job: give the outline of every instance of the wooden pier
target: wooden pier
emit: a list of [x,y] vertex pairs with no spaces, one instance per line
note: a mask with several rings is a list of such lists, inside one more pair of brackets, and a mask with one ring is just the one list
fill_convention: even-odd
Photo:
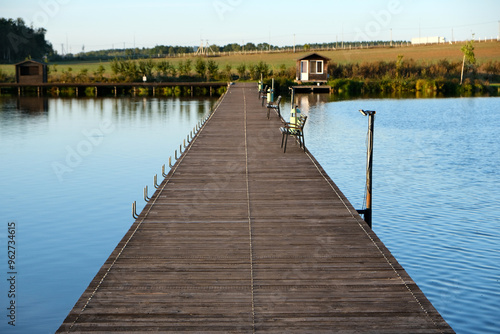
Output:
[[328,85],[298,85],[300,86],[295,86],[291,87],[295,90],[295,93],[331,93],[332,91],[332,87]]
[[157,93],[159,88],[169,87],[170,88],[181,87],[190,89],[192,96],[195,88],[204,88],[209,90],[210,96],[212,96],[213,90],[218,88],[227,86],[227,82],[137,82],[115,83],[102,82],[90,83],[63,83],[57,82],[55,83],[32,83],[28,84],[24,83],[0,83],[0,96],[2,88],[6,90],[17,90],[17,94],[20,96],[24,95],[24,91],[29,89],[36,90],[38,96],[44,96],[49,89],[54,89],[59,93],[60,89],[69,88],[74,89],[76,96],[85,96],[85,88],[92,88],[95,96],[100,95],[102,91],[106,91],[111,92],[114,96],[118,96],[118,90],[123,89],[130,90],[134,96],[137,89],[148,89],[154,97]]
[[261,106],[256,84],[237,84],[229,88],[221,103],[170,171],[130,229],[104,264],[62,324],[58,332],[101,332],[230,333],[454,333],[414,282],[360,216],[310,153],[289,141],[286,154],[281,148],[280,120],[274,115],[268,120],[266,108]]

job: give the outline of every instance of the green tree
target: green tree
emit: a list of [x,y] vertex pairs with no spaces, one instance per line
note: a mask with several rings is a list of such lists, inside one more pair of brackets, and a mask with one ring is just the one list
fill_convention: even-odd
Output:
[[72,68],[70,67],[68,67],[67,71],[62,70],[62,75],[61,79],[63,83],[69,82],[67,83],[73,82]]
[[86,68],[84,68],[80,70],[79,74],[75,78],[77,82],[89,82],[88,73],[88,69]]
[[179,71],[179,75],[182,76],[187,76],[190,74],[191,68],[191,63],[192,63],[190,59],[187,59],[185,62],[181,61],[180,61],[178,65]]
[[270,74],[270,70],[269,65],[265,63],[262,61],[261,60],[257,66],[256,66],[254,75],[252,77],[253,80],[257,80],[259,79],[261,75],[265,78]]
[[166,61],[159,61],[156,66],[157,70],[162,76],[167,77],[168,75],[168,71],[170,67],[170,63]]
[[463,80],[464,73],[464,69],[467,68],[468,71],[474,69],[474,65],[476,64],[476,60],[474,50],[473,40],[468,40],[466,44],[461,47],[461,51],[464,53],[463,59],[460,84],[462,84]]
[[186,75],[189,75],[191,71],[192,65],[192,61],[191,59],[187,59],[185,62],[184,66],[185,68]]
[[104,81],[104,77],[105,69],[103,65],[101,63],[98,68],[93,74],[96,81],[100,82]]
[[169,64],[169,72],[172,77],[176,77],[177,75],[177,69],[173,64]]
[[195,70],[198,75],[202,78],[205,78],[206,74],[207,67],[206,63],[202,58],[198,58],[196,61],[195,66]]
[[241,63],[237,68],[237,71],[240,77],[240,79],[244,80],[246,77],[247,68],[245,63]]
[[111,63],[110,66],[112,71],[114,75],[116,75],[120,74],[121,70],[120,61],[116,58],[114,58]]
[[141,75],[146,75],[147,78],[152,78],[153,76],[153,70],[155,66],[154,65],[153,61],[150,59],[149,60],[143,61],[139,61],[139,71]]
[[178,64],[178,71],[180,76],[184,76],[186,75],[185,72],[184,62],[181,60]]
[[19,61],[28,58],[40,59],[48,55],[52,55],[54,51],[51,44],[45,40],[46,29],[42,28],[35,29],[35,28],[26,26],[25,22],[20,17],[16,20],[10,19],[0,18],[0,60],[10,62]]
[[218,68],[219,70],[218,64],[213,60],[209,60],[207,64],[208,80],[216,79],[218,72]]
[[224,75],[228,81],[231,81],[232,77],[232,66],[230,64],[226,64],[224,71]]

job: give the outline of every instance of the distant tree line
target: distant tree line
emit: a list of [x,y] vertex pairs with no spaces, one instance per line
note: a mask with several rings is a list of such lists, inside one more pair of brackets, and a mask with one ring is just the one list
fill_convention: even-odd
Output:
[[28,27],[22,19],[18,18],[17,20],[11,19],[0,18],[0,62],[5,63],[9,63],[21,61],[27,58],[42,59],[42,58],[52,56],[54,52],[51,44],[45,40],[46,29],[42,28],[38,28]]
[[[45,58],[51,61],[58,61],[63,59],[90,60],[110,60],[116,58],[129,59],[162,58],[183,54],[195,54],[198,48],[195,46],[178,46],[160,45],[150,48],[114,48],[105,50],[82,52],[75,54],[68,53],[63,55],[54,50],[51,44],[45,40],[46,29],[42,28],[35,28],[26,26],[25,22],[20,18],[16,19],[10,19],[0,18],[0,62],[7,63],[11,63],[23,60],[27,58],[40,59]],[[319,43],[290,46],[278,46],[267,43],[263,43],[255,44],[250,42],[245,44],[232,43],[221,46],[216,45],[206,46],[207,53],[232,52],[245,52],[289,50],[295,47],[298,50],[305,50],[321,48],[340,48],[359,47],[362,43],[345,41],[341,42]],[[369,44],[374,46],[390,43],[386,41],[374,41]]]
[[[73,59],[80,60],[111,60],[116,58],[127,59],[162,58],[188,54],[195,54],[199,47],[158,45],[152,48],[117,48],[95,51],[82,52],[77,54],[67,54],[63,57],[56,52],[51,60]],[[204,46],[207,55],[211,55],[226,52],[249,52],[291,50],[294,46],[278,46],[265,43],[256,44],[252,43],[241,44],[235,43],[231,43],[223,46],[214,45]],[[296,50],[324,49],[347,48],[357,48],[368,43],[354,42],[349,42],[344,42],[318,43],[298,45],[295,46]],[[374,41],[369,43],[370,46],[385,45],[391,43],[387,41]],[[399,41],[393,43],[407,43]]]

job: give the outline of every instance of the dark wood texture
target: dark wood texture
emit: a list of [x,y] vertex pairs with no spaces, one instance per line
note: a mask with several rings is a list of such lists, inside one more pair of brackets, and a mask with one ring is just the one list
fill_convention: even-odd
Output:
[[165,333],[191,332],[208,333],[454,333],[396,260],[366,224],[313,157],[290,141],[286,155],[280,147],[280,121],[277,116],[266,119],[266,108],[261,106],[255,84],[239,84],[230,87],[221,104],[171,170],[131,228],[102,267],[60,327],[58,332],[138,332],[155,331]]

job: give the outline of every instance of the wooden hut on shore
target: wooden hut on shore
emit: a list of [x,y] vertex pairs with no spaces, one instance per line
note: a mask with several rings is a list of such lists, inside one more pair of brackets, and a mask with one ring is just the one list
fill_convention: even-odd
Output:
[[316,53],[312,53],[304,57],[297,59],[296,72],[296,82],[327,82],[328,78],[328,64],[330,59],[326,57],[320,55]]
[[30,84],[47,83],[47,65],[36,61],[31,60],[27,60],[22,62],[15,64],[16,70],[16,82],[20,84]]

